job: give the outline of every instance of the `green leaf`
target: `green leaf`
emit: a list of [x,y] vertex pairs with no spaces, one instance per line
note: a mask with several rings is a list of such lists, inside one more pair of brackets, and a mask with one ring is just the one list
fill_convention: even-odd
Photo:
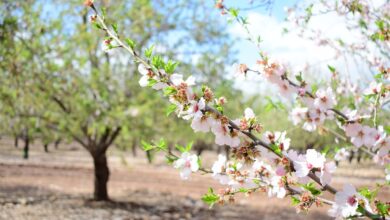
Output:
[[177,107],[175,104],[172,104],[168,106],[166,110],[166,116],[168,116],[172,113],[176,111]]
[[149,151],[154,149],[156,147],[142,140],[141,142],[143,150],[145,151]]
[[150,59],[153,53],[154,47],[154,45],[152,45],[152,46],[145,50],[144,55],[145,53],[145,57]]
[[294,206],[299,204],[300,203],[300,199],[296,197],[292,196],[291,197],[292,206],[293,204]]
[[184,147],[180,145],[175,145],[175,148],[182,153],[188,152],[185,147]]
[[93,23],[96,28],[99,29],[103,29],[101,25],[100,24],[95,22],[96,23]]
[[315,196],[321,195],[321,190],[317,189],[314,184],[314,183],[311,182],[305,185],[302,185],[303,188],[311,192],[312,195]]
[[329,68],[330,72],[335,73],[336,71],[335,67],[328,65],[328,70]]
[[180,63],[176,62],[170,60],[165,64],[164,69],[167,74],[172,74],[175,70],[177,66]]
[[219,112],[223,114],[224,109],[223,106],[219,105],[217,105],[216,108]]
[[244,188],[240,188],[239,191],[241,193],[247,193],[250,191],[248,189]]
[[312,84],[311,89],[311,91],[313,94],[317,92],[316,91],[318,90],[318,85],[314,84]]
[[126,38],[125,41],[130,48],[133,49],[134,49],[136,44],[135,45],[134,41],[129,38]]
[[237,18],[239,13],[239,10],[234,8],[230,8],[229,11],[231,15],[235,18]]
[[385,216],[389,214],[388,209],[389,211],[390,205],[382,203],[383,202],[379,202],[375,204],[377,205],[376,206],[379,212],[382,216]]
[[164,68],[165,65],[163,60],[161,56],[153,56],[152,59],[152,64],[156,69],[160,69]]
[[304,81],[303,80],[302,76],[302,72],[299,73],[299,74],[295,76],[296,80],[300,82]]
[[166,158],[166,162],[169,164],[173,164],[173,162],[177,160],[177,158],[171,155],[166,155],[165,158]]
[[326,146],[325,148],[321,150],[321,153],[325,155],[329,152],[330,148],[330,146]]
[[160,139],[159,144],[158,142],[157,147],[161,150],[166,151],[168,148],[164,139]]
[[215,203],[219,200],[219,196],[215,194],[212,188],[209,188],[209,189],[208,193],[202,196],[202,201],[209,205],[210,208],[212,208]]
[[106,11],[107,12],[105,7],[103,7],[102,6],[101,11],[103,18],[106,17],[106,13],[107,15]]
[[185,149],[186,149],[186,152],[189,152],[192,148],[193,142],[192,141],[188,143]]
[[150,78],[148,80],[148,85],[147,86],[151,87],[157,83],[158,81],[156,79]]
[[169,87],[165,87],[163,90],[164,96],[168,96],[171,95],[176,94],[177,90],[173,87],[171,86],[167,86]]
[[375,77],[373,78],[377,79],[381,79],[383,75],[380,73],[373,76]]
[[111,25],[115,33],[118,35],[118,25],[117,24],[113,24]]
[[384,130],[389,136],[390,134],[390,126],[384,126]]

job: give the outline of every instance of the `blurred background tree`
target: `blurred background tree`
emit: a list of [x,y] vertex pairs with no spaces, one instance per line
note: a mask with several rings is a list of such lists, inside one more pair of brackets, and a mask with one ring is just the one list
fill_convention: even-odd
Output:
[[[167,105],[158,95],[139,88],[138,82],[137,65],[119,50],[109,51],[110,56],[101,49],[104,39],[93,31],[88,12],[78,1],[18,1],[2,1],[0,5],[1,79],[1,117],[3,121],[2,134],[17,137],[23,136],[26,143],[24,154],[27,159],[29,139],[39,138],[47,148],[47,144],[58,139],[70,139],[79,143],[92,155],[95,169],[95,181],[94,200],[108,200],[107,185],[109,170],[107,164],[106,151],[114,142],[123,149],[127,149],[138,146],[142,139],[158,139],[163,136],[172,144],[187,141],[191,131],[184,122],[171,123],[174,117],[164,117]],[[182,64],[177,71],[196,73],[203,81],[214,80],[216,87],[226,86],[224,76],[226,63],[232,63],[231,41],[226,32],[225,25],[212,13],[213,7],[204,1],[159,1],[138,0],[134,1],[101,1],[101,6],[109,12],[108,20],[115,20],[122,31],[121,36],[129,36],[136,41],[138,49],[151,46],[151,42],[159,42],[155,45],[156,51],[165,53]],[[204,137],[191,135],[195,140],[200,137],[205,141]]]

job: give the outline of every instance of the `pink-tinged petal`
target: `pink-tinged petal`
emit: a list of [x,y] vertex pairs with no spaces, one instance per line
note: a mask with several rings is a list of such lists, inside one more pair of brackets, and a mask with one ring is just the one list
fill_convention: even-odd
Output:
[[160,82],[158,82],[151,87],[156,90],[160,90],[166,88],[168,85],[166,83]]
[[176,86],[181,84],[183,81],[183,75],[175,73],[171,75],[170,78],[170,79],[175,86],[176,84]]
[[186,81],[185,84],[186,82],[187,86],[191,86],[195,85],[195,78],[193,76],[189,76]]
[[307,176],[310,170],[310,168],[309,170],[306,162],[296,162],[294,161],[295,174],[298,178],[302,178]]
[[143,74],[144,76],[148,74],[149,70],[142,64],[141,63],[138,67],[138,70],[142,76]]
[[146,87],[147,86],[149,82],[148,81],[149,77],[145,75],[141,77],[139,81],[139,85],[142,87]]
[[345,126],[345,131],[347,136],[349,137],[353,137],[357,136],[359,131],[362,129],[362,125],[358,123],[350,123]]

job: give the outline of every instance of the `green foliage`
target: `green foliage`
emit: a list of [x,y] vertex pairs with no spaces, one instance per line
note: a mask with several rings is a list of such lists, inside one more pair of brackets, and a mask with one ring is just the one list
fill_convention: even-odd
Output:
[[130,48],[134,50],[136,45],[134,41],[129,38],[126,38],[125,41]]
[[321,190],[316,188],[314,183],[312,182],[306,184],[302,184],[302,187],[310,192],[312,192],[310,193],[314,196],[318,196],[321,195],[322,191],[321,193]]
[[300,203],[300,199],[294,196],[291,196],[291,202],[293,206],[294,204],[294,206],[299,204]]
[[216,194],[215,194],[213,189],[211,188],[209,188],[208,193],[207,193],[202,197],[202,201],[209,205],[210,209],[211,208],[213,207],[215,203],[219,201],[219,196]]
[[193,143],[194,142],[191,142],[186,145],[187,146],[176,145],[175,148],[182,153],[189,152],[191,150]]

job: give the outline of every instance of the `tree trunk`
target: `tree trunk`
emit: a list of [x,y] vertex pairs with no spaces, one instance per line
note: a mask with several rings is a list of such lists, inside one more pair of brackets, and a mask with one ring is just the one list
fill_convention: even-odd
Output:
[[351,162],[352,164],[352,161],[354,157],[355,152],[353,151],[351,151],[351,153],[348,159],[350,164]]
[[48,144],[44,144],[44,150],[47,154],[49,152],[48,148]]
[[24,151],[23,156],[24,159],[28,159],[29,153],[29,138],[27,134],[24,139],[25,143],[25,144],[24,148],[23,153]]
[[230,157],[230,147],[228,145],[224,145],[225,154],[227,159],[228,161]]
[[133,138],[132,145],[132,151],[133,157],[136,157],[137,155],[137,141],[134,139]]
[[152,152],[149,150],[150,151],[146,151],[146,156],[149,164],[152,164],[153,158]]
[[362,150],[358,151],[357,159],[357,163],[360,163],[361,161],[362,155],[362,151],[360,151]]
[[58,147],[61,141],[61,138],[57,139],[55,142],[55,146],[54,144],[56,150],[57,148],[58,150]]
[[18,136],[15,136],[14,143],[14,145],[17,149],[18,147],[18,139],[19,141]]
[[109,200],[107,189],[107,185],[109,178],[109,169],[107,163],[107,159],[105,151],[104,153],[103,153],[99,155],[93,155],[94,167],[94,171],[95,175],[94,180],[94,200],[100,201],[103,200]]

